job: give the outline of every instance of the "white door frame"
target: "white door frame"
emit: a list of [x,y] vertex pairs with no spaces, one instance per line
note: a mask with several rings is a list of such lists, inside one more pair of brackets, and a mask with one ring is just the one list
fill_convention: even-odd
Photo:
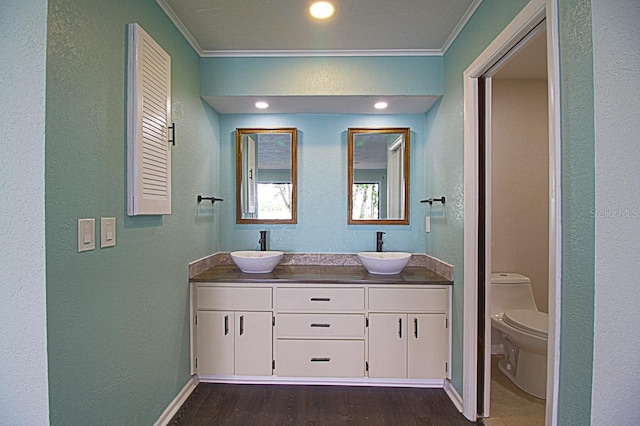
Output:
[[[555,426],[557,422],[558,380],[559,366],[561,247],[560,182],[560,132],[558,20],[557,0],[532,0],[464,72],[464,209],[465,213],[464,240],[464,323],[463,346],[463,388],[462,403],[463,413],[467,419],[475,420],[477,412],[477,327],[478,297],[477,290],[478,248],[478,187],[477,177],[479,172],[478,155],[479,124],[478,119],[478,79],[482,76],[534,28],[546,18],[547,40],[549,115],[549,275],[549,317],[547,383],[546,425]],[[485,326],[485,335],[490,336],[490,319]],[[485,358],[490,357],[490,343],[485,346]],[[486,297],[485,311],[489,312],[490,297]],[[485,364],[485,371],[489,371],[489,360]],[[490,272],[486,276],[490,281]]]

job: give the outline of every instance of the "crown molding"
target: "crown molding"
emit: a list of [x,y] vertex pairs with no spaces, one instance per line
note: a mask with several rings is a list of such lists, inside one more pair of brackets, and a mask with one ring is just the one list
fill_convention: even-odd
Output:
[[445,42],[441,49],[442,55],[444,55],[463,29],[466,24],[471,18],[475,12],[482,2],[482,0],[474,0],[458,23]]
[[165,0],[156,0],[156,2],[161,8],[192,47],[198,55],[202,57],[203,51],[198,43],[171,7],[167,4]]
[[354,49],[352,50],[210,50],[206,50],[201,53],[201,57],[384,57],[392,56],[396,57],[407,56],[442,56],[443,52],[439,49]]

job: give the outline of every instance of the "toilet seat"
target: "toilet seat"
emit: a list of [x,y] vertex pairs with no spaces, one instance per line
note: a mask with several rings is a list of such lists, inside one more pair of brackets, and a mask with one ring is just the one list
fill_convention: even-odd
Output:
[[548,330],[548,314],[538,311],[527,309],[519,309],[517,310],[508,310],[504,312],[503,317],[504,322],[514,328],[527,333],[543,338],[547,338]]

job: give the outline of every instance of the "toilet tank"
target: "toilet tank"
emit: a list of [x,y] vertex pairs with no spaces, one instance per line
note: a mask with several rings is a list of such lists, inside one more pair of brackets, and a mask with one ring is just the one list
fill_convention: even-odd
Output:
[[491,273],[491,314],[502,312],[515,309],[528,309],[537,310],[532,290],[530,278],[517,273]]

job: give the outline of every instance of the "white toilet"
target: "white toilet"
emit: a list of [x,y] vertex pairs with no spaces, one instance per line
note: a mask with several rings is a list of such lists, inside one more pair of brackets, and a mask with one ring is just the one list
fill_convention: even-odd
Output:
[[491,273],[491,312],[492,334],[492,353],[504,353],[506,358],[499,362],[499,369],[520,388],[533,396],[544,399],[546,394],[546,370],[547,348],[548,314],[538,311],[533,295],[530,278],[516,273]]

